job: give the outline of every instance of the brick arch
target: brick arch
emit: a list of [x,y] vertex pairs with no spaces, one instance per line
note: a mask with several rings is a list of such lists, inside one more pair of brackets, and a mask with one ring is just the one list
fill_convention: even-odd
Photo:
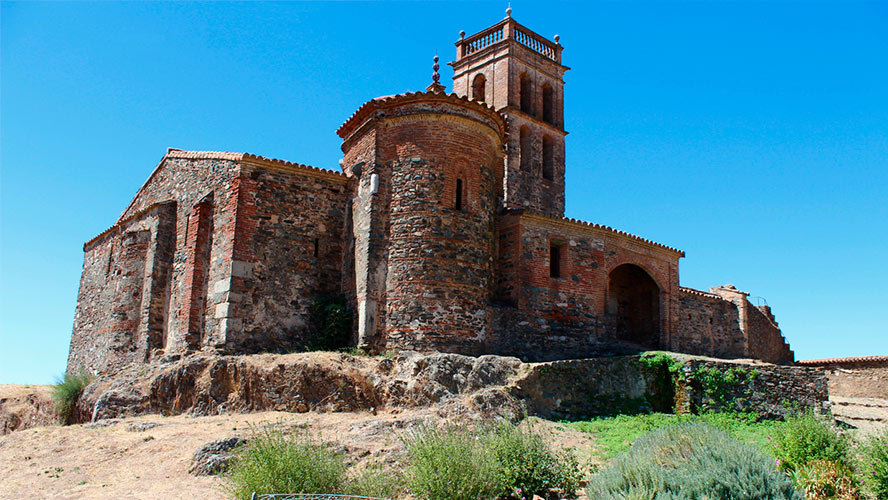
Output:
[[613,320],[617,340],[645,349],[650,348],[658,348],[664,325],[664,288],[658,284],[654,276],[642,267],[633,263],[623,263],[610,270],[607,276],[607,294],[606,312]]

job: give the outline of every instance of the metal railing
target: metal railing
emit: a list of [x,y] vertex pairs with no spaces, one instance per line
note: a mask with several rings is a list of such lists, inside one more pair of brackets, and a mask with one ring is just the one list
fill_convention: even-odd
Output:
[[313,494],[299,493],[291,494],[287,493],[267,494],[260,494],[253,492],[250,500],[390,500],[381,498],[361,496],[337,494]]

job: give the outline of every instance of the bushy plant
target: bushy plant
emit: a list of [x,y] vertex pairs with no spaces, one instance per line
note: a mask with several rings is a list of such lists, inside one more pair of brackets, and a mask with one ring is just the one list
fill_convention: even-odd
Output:
[[781,470],[793,470],[815,460],[823,460],[847,465],[849,456],[849,440],[835,425],[824,418],[815,417],[812,413],[806,413],[788,418],[785,424],[777,430],[773,439],[774,452]]
[[427,500],[451,500],[488,499],[496,496],[507,487],[498,473],[495,458],[489,447],[482,446],[479,437],[465,428],[454,426],[440,427],[423,427],[413,431],[404,439],[406,446],[409,463],[408,470],[408,483],[410,491]]
[[735,440],[722,431],[708,425],[699,423],[685,423],[663,428],[645,435],[636,440],[629,451],[617,457],[612,466],[593,477],[586,491],[589,497],[602,500],[633,498],[656,499],[709,499],[756,500],[764,498],[802,500],[803,496],[796,491],[791,480],[775,468],[774,461],[753,447]]
[[851,472],[848,467],[840,463],[823,460],[816,460],[808,463],[791,472],[790,475],[798,490],[803,491],[807,500],[824,500],[828,499],[849,500],[857,500],[861,498],[861,491]]
[[516,496],[530,498],[534,495],[545,497],[553,491],[559,491],[564,495],[573,496],[578,488],[582,476],[577,459],[572,453],[566,450],[554,451],[545,438],[531,426],[524,428],[504,423],[485,429],[484,443],[491,451],[498,464],[497,473],[500,479],[496,483],[507,485],[508,490],[500,493],[517,493]]
[[872,493],[880,500],[888,500],[888,430],[883,430],[882,432],[871,437],[865,442],[861,448],[861,465],[860,469],[866,483]]
[[553,452],[545,437],[530,427],[521,427],[506,423],[482,426],[473,431],[465,427],[423,428],[413,433],[405,439],[408,451],[410,491],[422,498],[432,500],[458,500],[515,496],[530,498],[534,493],[545,497],[556,491],[571,497],[579,486],[581,475],[577,459],[568,451]]
[[55,411],[65,425],[73,423],[76,404],[83,391],[92,381],[95,377],[85,372],[81,372],[74,375],[66,374],[60,379],[58,379],[52,390],[51,396],[54,404]]
[[311,351],[327,351],[340,349],[348,346],[352,332],[352,314],[347,308],[345,298],[341,296],[323,296],[315,299],[311,308],[311,326],[306,343],[306,348]]
[[346,473],[347,467],[344,455],[333,451],[310,435],[299,435],[288,437],[278,430],[265,430],[260,432],[255,432],[246,445],[237,452],[233,463],[226,474],[226,489],[234,497],[240,499],[249,499],[254,491],[260,494],[279,493],[339,493],[346,484]]
[[405,487],[403,478],[390,470],[380,467],[368,467],[350,476],[343,490],[346,494],[378,498],[387,498],[392,499],[402,497]]

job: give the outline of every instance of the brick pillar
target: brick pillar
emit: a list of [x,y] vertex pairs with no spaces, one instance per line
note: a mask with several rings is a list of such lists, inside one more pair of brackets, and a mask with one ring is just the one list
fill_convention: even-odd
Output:
[[188,252],[184,277],[185,307],[181,310],[184,315],[183,322],[187,329],[187,333],[185,338],[186,348],[190,350],[195,350],[201,347],[207,302],[208,277],[213,228],[213,198],[209,197],[193,207],[189,217],[186,241],[186,247]]

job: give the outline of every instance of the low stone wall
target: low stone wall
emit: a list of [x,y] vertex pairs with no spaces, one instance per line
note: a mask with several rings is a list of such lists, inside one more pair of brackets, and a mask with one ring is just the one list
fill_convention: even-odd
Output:
[[690,359],[684,362],[677,392],[678,411],[697,413],[708,411],[753,411],[767,419],[782,418],[792,411],[807,409],[822,413],[827,412],[829,393],[826,375],[822,371],[810,368],[756,363],[734,362],[705,359]]

